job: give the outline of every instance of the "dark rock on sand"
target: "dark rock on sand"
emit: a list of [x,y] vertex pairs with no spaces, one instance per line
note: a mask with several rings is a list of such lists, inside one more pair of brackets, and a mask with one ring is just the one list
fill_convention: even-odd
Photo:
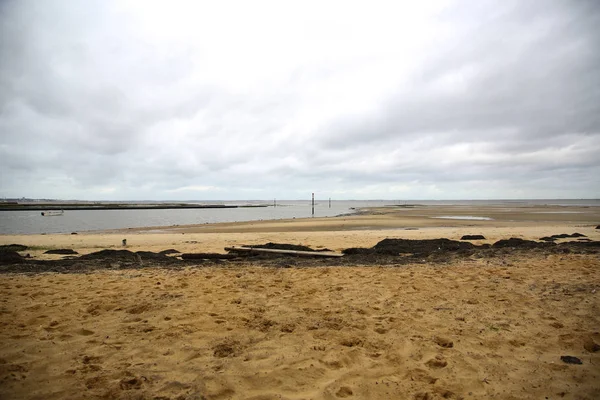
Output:
[[582,364],[582,362],[579,358],[572,356],[561,356],[560,359],[564,362],[570,364]]
[[8,245],[0,245],[0,252],[12,252],[23,251],[28,249],[28,246],[23,245],[19,244],[10,244]]
[[543,237],[538,240],[549,242],[553,242],[557,239],[553,237],[549,237],[545,236],[547,237]]
[[43,253],[46,254],[50,254],[69,255],[75,255],[79,253],[71,249],[51,249],[53,250],[48,250]]
[[482,235],[463,235],[460,240],[485,240],[486,238]]

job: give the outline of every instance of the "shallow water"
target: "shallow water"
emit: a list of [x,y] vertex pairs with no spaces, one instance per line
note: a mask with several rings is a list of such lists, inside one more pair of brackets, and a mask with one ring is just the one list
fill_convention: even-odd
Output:
[[432,217],[430,218],[441,219],[464,220],[482,220],[487,221],[492,220],[494,219],[489,217],[471,216],[438,216],[436,217]]
[[[277,206],[240,208],[184,209],[126,210],[83,210],[65,211],[63,216],[42,217],[39,211],[0,211],[0,234],[20,234],[63,233],[145,227],[166,227],[176,225],[184,225],[261,220],[273,220],[311,217],[311,205],[309,201],[302,202],[296,201],[281,202]],[[327,201],[315,203],[315,217],[326,217],[355,212],[351,208],[384,206],[389,201],[333,201],[330,208]],[[223,202],[228,205],[234,202]]]
[[[0,234],[21,234],[64,233],[146,227],[164,227],[180,225],[261,220],[272,220],[311,217],[311,201],[277,201],[278,207],[250,208],[213,209],[134,210],[91,210],[65,211],[63,216],[42,217],[39,211],[0,211]],[[354,209],[364,207],[380,207],[388,205],[459,206],[474,206],[478,207],[493,206],[518,207],[537,206],[563,206],[596,207],[600,206],[600,200],[560,200],[432,200],[404,200],[332,201],[330,209],[327,200],[317,200],[315,207],[315,217],[326,217],[356,212]],[[450,215],[436,218],[449,219],[490,220],[486,217],[466,216],[455,216]],[[263,201],[240,202],[223,201],[217,204],[263,204],[269,202]],[[418,208],[399,208],[399,210],[417,210]],[[565,210],[560,213],[570,213]]]

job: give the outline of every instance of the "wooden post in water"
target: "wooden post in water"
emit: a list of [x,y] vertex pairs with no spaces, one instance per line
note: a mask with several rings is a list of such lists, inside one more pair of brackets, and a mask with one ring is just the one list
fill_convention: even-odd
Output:
[[312,193],[312,217],[314,217],[314,193]]
[[329,198],[329,208],[331,208],[331,198]]
[[276,206],[276,199],[274,199],[274,204],[273,204],[275,208]]

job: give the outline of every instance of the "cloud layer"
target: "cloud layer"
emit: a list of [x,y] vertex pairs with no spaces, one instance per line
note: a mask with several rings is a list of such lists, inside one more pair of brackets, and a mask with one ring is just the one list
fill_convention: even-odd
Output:
[[226,199],[305,198],[311,191],[332,198],[444,199],[497,198],[600,198],[600,9],[594,1],[553,1],[411,2],[273,2],[21,1],[0,2],[0,196],[99,199]]

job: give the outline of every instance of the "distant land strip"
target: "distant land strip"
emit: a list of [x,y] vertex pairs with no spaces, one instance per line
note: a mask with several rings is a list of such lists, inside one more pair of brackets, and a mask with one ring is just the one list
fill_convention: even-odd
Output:
[[54,203],[52,204],[0,204],[0,211],[28,211],[81,210],[146,210],[169,209],[218,209],[241,208],[249,208],[268,207],[269,205],[258,204],[256,205],[230,205],[208,204],[149,204],[145,205],[139,204],[85,204],[66,204]]

